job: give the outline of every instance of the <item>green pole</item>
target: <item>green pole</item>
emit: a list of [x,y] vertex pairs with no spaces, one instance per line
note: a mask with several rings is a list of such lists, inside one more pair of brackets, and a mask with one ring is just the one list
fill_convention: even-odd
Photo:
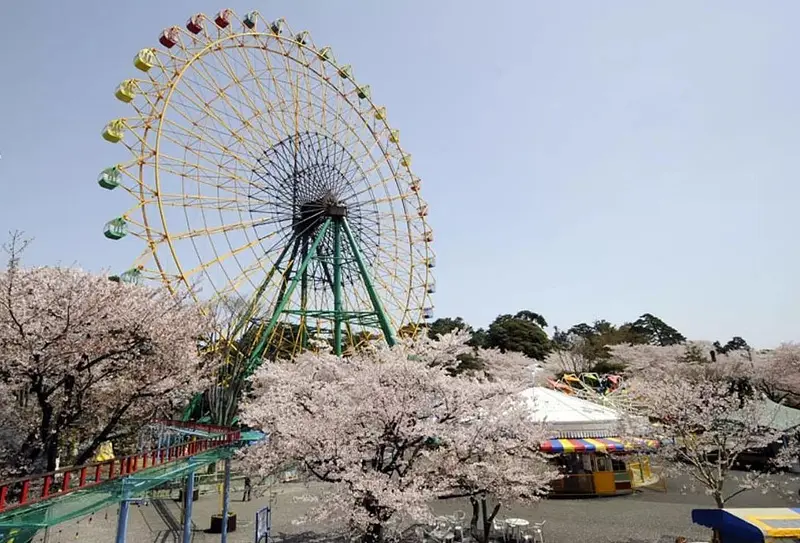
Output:
[[266,329],[248,362],[248,374],[252,369],[253,365],[260,354],[263,350],[269,337],[273,330],[281,314],[284,310],[289,301],[301,278],[308,266],[324,236],[330,224],[331,220],[329,217],[323,224],[310,249],[307,253],[300,267],[294,276],[289,286],[280,300],[277,305]]
[[376,313],[387,344],[391,347],[397,343],[390,323],[372,283],[371,279],[360,251],[346,219],[342,217],[342,224],[349,244],[354,254],[359,271],[366,286],[373,308]]
[[343,311],[342,296],[342,265],[341,242],[341,220],[336,220],[333,225],[334,229],[334,260],[333,264],[334,268],[333,272],[334,317],[334,346],[336,355],[341,357],[342,351],[342,315]]
[[236,326],[230,336],[235,336],[241,329],[249,319],[249,315],[251,315],[255,309],[256,305],[268,286],[276,270],[288,252],[292,245],[291,242],[286,245],[269,271],[266,277],[253,297],[246,314]]
[[[307,348],[308,343],[307,324],[306,314],[308,303],[308,276],[307,269],[304,269],[302,273],[301,286],[301,310],[299,331],[301,344],[304,349]],[[303,258],[309,254],[308,238],[306,237],[303,241]]]
[[[274,264],[269,271],[266,278],[262,283],[253,297],[245,315],[241,316],[240,320],[235,326],[230,336],[235,337],[244,326],[253,312],[259,300],[268,286],[278,267],[285,257],[292,246],[291,239],[280,254]],[[182,420],[187,421],[191,419],[202,405],[203,397],[203,393],[197,393],[192,398],[189,404],[182,415]],[[251,359],[258,358],[260,352],[254,351],[251,355]],[[204,417],[202,412],[196,415],[198,419]]]

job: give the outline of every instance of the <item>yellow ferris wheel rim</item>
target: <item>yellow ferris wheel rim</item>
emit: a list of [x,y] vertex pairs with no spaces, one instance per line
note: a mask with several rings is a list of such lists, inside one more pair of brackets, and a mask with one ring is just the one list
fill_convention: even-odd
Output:
[[[212,297],[243,295],[245,283],[257,288],[251,276],[265,271],[264,240],[280,235],[278,228],[262,239],[254,233],[267,222],[251,213],[244,217],[245,201],[253,202],[256,169],[270,149],[293,146],[296,166],[301,145],[319,155],[322,146],[359,163],[358,179],[365,183],[351,198],[366,194],[379,240],[371,261],[382,295],[388,299],[395,329],[416,325],[432,315],[433,268],[432,233],[426,219],[428,207],[419,193],[420,181],[411,171],[410,157],[399,144],[399,133],[388,124],[386,109],[373,103],[368,85],[357,84],[349,66],[336,63],[329,47],[317,48],[307,32],[292,33],[281,19],[259,31],[257,11],[240,20],[229,10],[222,10],[214,21],[200,14],[191,17],[185,28],[171,27],[161,35],[162,49],[143,49],[134,59],[135,66],[149,77],[122,81],[115,96],[133,108],[136,114],[111,121],[103,131],[104,139],[125,146],[134,157],[102,172],[100,185],[107,189],[120,186],[136,198],[136,205],[106,226],[106,237],[117,240],[129,233],[147,243],[131,271],[159,280],[175,293],[187,289],[199,300],[194,281],[199,275],[212,285]],[[178,230],[172,210],[182,208],[187,231]],[[193,245],[197,264],[187,265],[186,239]],[[221,254],[213,239],[224,239],[230,250]],[[233,246],[229,236],[244,234],[244,243]],[[356,292],[349,303],[357,305],[366,299]],[[216,224],[208,218],[212,209],[220,216]],[[248,253],[255,262],[243,266],[244,253]],[[211,240],[202,255],[198,245]],[[228,214],[238,213],[238,220],[230,223]],[[250,169],[249,180],[242,175],[243,168]],[[364,225],[364,239],[371,229]]]

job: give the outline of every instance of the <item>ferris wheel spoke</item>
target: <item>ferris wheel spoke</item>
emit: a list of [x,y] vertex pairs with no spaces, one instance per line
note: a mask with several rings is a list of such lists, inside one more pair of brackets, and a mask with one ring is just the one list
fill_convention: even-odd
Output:
[[[344,117],[344,108],[345,102],[343,99],[343,93],[341,88],[333,82],[338,80],[341,85],[341,78],[334,66],[334,73],[327,81],[331,82],[330,87],[325,90],[333,90],[325,96],[330,98],[333,103],[330,103],[332,118],[329,124],[331,133],[338,139],[337,135],[341,130],[339,126]],[[343,124],[346,131],[348,123],[343,122]],[[325,105],[330,104],[326,98]],[[349,147],[345,141],[344,146]]]
[[[236,80],[243,83],[247,81],[251,81],[260,82],[261,76],[263,76],[263,70],[260,75],[259,72],[253,65],[249,54],[250,48],[236,47],[235,49],[243,59],[244,63],[239,63],[235,58],[236,55],[222,56],[226,72]],[[261,112],[262,108],[257,105],[247,92],[241,94],[248,105],[253,112]],[[241,78],[231,64],[243,68],[248,77]],[[263,94],[262,99],[265,104],[271,104],[272,101],[267,99]],[[285,121],[281,115],[280,119],[286,131]],[[274,132],[276,135],[280,132]],[[273,116],[275,112],[273,109]]]
[[[218,291],[218,296],[227,296],[234,295],[241,292],[243,285],[248,284],[256,289],[256,293],[263,287],[265,290],[270,281],[266,280],[262,281],[258,281],[256,275],[265,272],[268,278],[270,272],[266,270],[260,262],[257,261],[247,267],[243,268],[238,276]],[[256,306],[255,295],[251,298],[251,303]],[[277,263],[269,268],[270,271],[276,269]],[[263,303],[259,296],[258,303]]]
[[[238,90],[242,81],[251,78],[258,79],[258,75],[254,73],[248,73],[246,78],[242,79],[237,74],[230,71],[230,66],[226,66],[221,70],[212,64],[203,64],[202,69],[203,73],[200,74],[210,86],[220,88],[221,86],[217,79],[217,76],[221,78],[230,78],[233,84],[227,86]],[[263,112],[251,99],[249,104],[245,105],[234,97],[229,93],[218,92],[229,108],[233,110],[237,116],[241,118],[245,117],[233,106],[233,102],[237,102],[242,107],[246,107],[250,109],[254,116],[260,116]],[[225,63],[226,55],[219,54],[223,63]],[[282,115],[279,118],[283,124]],[[216,76],[211,73],[213,71],[218,75]],[[273,117],[276,111],[273,109]],[[242,48],[235,47],[237,50]]]
[[[280,42],[284,52],[282,55],[286,69],[287,82],[292,94],[294,107],[294,123],[297,131],[311,129],[311,122],[315,117],[312,86],[309,81],[308,74],[311,67],[311,62],[306,55],[304,47],[297,42],[289,42],[288,48],[285,43]],[[297,58],[289,52],[294,49],[301,58]],[[307,85],[303,85],[299,82],[305,77]],[[301,98],[301,94],[306,94],[306,99]],[[301,126],[301,120],[305,121],[305,125]]]
[[[271,219],[263,219],[261,220],[242,221],[234,224],[230,224],[193,230],[186,232],[175,234],[169,237],[173,243],[185,239],[189,239],[201,237],[205,237],[217,234],[224,234],[253,227],[265,226],[278,221]],[[321,214],[312,215],[307,219],[310,225],[291,236],[294,237],[304,234],[314,227],[314,220],[318,218]],[[274,231],[260,237],[252,243],[260,243],[276,235],[281,235]],[[241,249],[236,249],[235,254],[239,253]],[[255,245],[246,244],[247,248]]]
[[[324,80],[312,80],[311,74],[313,63],[320,62],[319,58],[314,52],[310,53],[311,60],[307,60],[307,69],[301,71],[303,77],[305,82],[306,98],[308,108],[306,117],[309,121],[316,118],[315,107],[320,107],[322,110],[323,124],[324,126],[324,103],[323,96],[318,93],[328,85]],[[308,58],[305,51],[305,47],[300,47],[306,59]]]
[[[261,48],[266,67],[272,81],[273,88],[275,89],[275,97],[284,107],[280,109],[284,111],[288,110],[287,101],[283,94],[282,86],[278,84],[269,54],[268,55],[269,49],[265,48]],[[285,119],[281,114],[280,118],[285,130],[285,135],[289,136],[293,134],[285,120]]]
[[365,170],[365,173],[370,173],[376,170],[379,166],[372,155],[372,151],[379,146],[377,142],[374,142],[368,146],[364,144],[360,136],[351,128],[345,126],[340,131],[332,133],[332,137],[337,140],[348,141],[348,137],[352,136],[352,141],[359,144],[359,146],[363,152],[361,153],[351,153],[351,156],[355,159],[360,161],[365,158],[369,158],[373,163],[373,167]]
[[[336,119],[342,121],[342,128],[338,130],[328,127],[325,131],[330,131],[334,137],[341,139],[341,135],[352,136],[353,140],[358,140],[360,136],[354,131],[352,127],[340,114],[334,115]],[[313,111],[314,106],[321,108],[321,115],[324,120],[325,114],[325,101],[321,100],[318,106],[314,104],[313,99],[309,99],[307,103],[298,96],[297,100],[305,103],[309,111]],[[292,85],[291,81],[279,79],[273,76],[275,83],[281,86],[288,85]],[[379,146],[379,142],[375,141],[369,146],[365,146],[365,154],[370,154],[372,149]],[[323,83],[319,83],[318,88],[326,89],[330,85]],[[308,96],[317,96],[310,87],[308,91]],[[325,122],[322,122],[318,125],[321,129],[327,126]],[[315,116],[309,115],[308,122]]]
[[[291,234],[283,236],[262,252],[265,259],[280,249],[279,255],[273,260],[266,278],[259,288],[265,287],[265,284],[270,282],[277,268],[283,260],[290,247],[293,236]],[[263,270],[262,258],[257,256],[255,262],[249,266],[241,268],[241,273],[237,279],[229,284],[237,292],[243,280],[249,280],[249,276],[256,271]]]
[[[222,200],[231,199],[247,200],[248,194],[239,190],[241,186],[246,184],[247,180],[243,179],[234,172],[229,171],[223,167],[219,168],[216,175],[202,175],[198,174],[194,164],[183,163],[177,167],[162,165],[162,171],[172,175],[173,184],[179,184],[184,193],[190,185],[195,189],[193,193],[201,196],[213,194]],[[163,179],[161,183],[162,187],[155,195],[166,193],[168,189]]]
[[231,258],[235,258],[239,254],[261,244],[261,239],[255,239],[241,246],[231,250],[221,255],[219,255],[214,259],[189,270],[185,275],[190,277],[198,273],[223,262]]
[[[174,194],[160,193],[160,200],[162,205],[170,207],[189,207],[201,209],[213,210],[236,211],[241,209],[242,202],[238,199],[232,198],[224,198],[194,194]],[[154,200],[146,203],[155,203],[159,200]]]
[[[257,188],[258,192],[262,193],[267,196],[270,194],[269,189],[273,189],[277,194],[291,201],[292,195],[291,189],[285,186],[277,179],[270,177],[259,171],[255,171],[254,174],[264,185]],[[270,202],[270,200],[266,199],[262,202],[292,209],[292,205],[279,201]]]
[[[210,170],[194,163],[189,163],[183,160],[161,154],[160,158],[163,163],[159,164],[163,171],[172,175],[177,179],[191,180],[192,182],[197,184],[198,190],[202,187],[206,187],[218,191],[222,190],[233,197],[247,201],[248,194],[239,192],[229,183],[220,182],[220,179],[238,179],[244,183],[246,181],[239,179],[239,175],[233,174],[226,169],[217,164],[217,170]],[[194,173],[200,171],[205,172],[204,174]]]
[[[266,107],[254,111],[253,117],[249,119],[246,127],[248,130],[255,129],[251,121],[256,121],[260,132],[259,136],[262,140],[255,145],[259,153],[272,144],[280,139],[282,133],[273,120],[277,115],[277,111],[268,101]],[[266,117],[270,120],[267,127],[264,123],[265,113],[272,113]],[[250,80],[244,80],[240,82],[243,84]]]
[[164,171],[186,182],[190,181],[194,182],[198,185],[198,189],[204,186],[215,190],[220,189],[224,189],[232,195],[242,198],[247,198],[247,194],[242,192],[237,192],[231,189],[229,185],[231,180],[240,181],[243,185],[249,182],[237,174],[228,170],[224,165],[216,164],[217,170],[211,170],[195,163],[176,159],[175,164],[159,164]]
[[171,236],[172,241],[178,241],[195,237],[204,236],[212,236],[217,234],[221,234],[247,228],[254,227],[261,225],[269,224],[269,220],[260,219],[240,222],[235,224],[228,224],[215,227],[193,230],[176,234]]
[[[292,75],[294,71],[290,57],[285,50],[282,56],[286,69],[286,73],[289,80],[289,87],[292,96],[293,110],[293,119],[296,134],[304,130],[307,130],[308,127],[302,127],[300,123],[300,108],[301,110],[300,87],[296,83],[291,81]],[[285,48],[285,43],[281,40],[280,45]]]
[[[210,103],[205,107],[198,104],[184,93],[177,91],[181,98],[185,98],[193,105],[189,106],[176,101],[184,109],[192,110],[202,115],[201,119],[211,117],[220,124],[222,130],[215,128],[190,117],[180,108],[175,108],[176,112],[189,123],[201,131],[200,133],[172,121],[172,125],[185,132],[201,140],[205,139],[201,136],[208,136],[212,140],[213,144],[223,152],[229,152],[230,145],[218,140],[224,136],[228,136],[235,139],[240,144],[249,146],[248,152],[251,154],[259,147],[254,142],[240,135],[238,130],[232,129],[219,115],[228,115],[214,108]],[[246,126],[247,120],[239,118],[238,120],[242,123],[242,127]]]
[[[205,65],[200,69],[196,70],[198,75],[206,81],[207,85],[197,82],[196,86],[201,88],[212,96],[206,99],[192,89],[196,97],[203,102],[202,106],[192,99],[195,108],[202,112],[207,116],[211,116],[226,128],[228,133],[237,140],[247,141],[250,145],[249,150],[252,155],[253,151],[262,149],[262,143],[258,142],[251,138],[247,138],[241,134],[245,132],[250,133],[254,128],[251,121],[256,119],[260,120],[262,113],[259,109],[253,109],[250,116],[241,113],[233,104],[235,100],[231,96],[231,89],[239,88],[232,82],[224,86],[213,78]],[[221,99],[220,105],[225,105],[230,112],[213,105]],[[231,123],[239,121],[241,127],[235,130],[231,128]],[[222,122],[222,116],[229,120]],[[187,75],[187,79],[192,79]]]
[[[230,161],[241,160],[244,165],[252,168],[252,163],[243,159],[240,155],[236,154],[214,142],[211,146],[217,148],[216,150],[208,149],[204,149],[203,152],[195,151],[196,157],[205,159],[203,160],[209,164],[218,167],[223,166],[222,162],[213,162],[205,157],[209,155]],[[175,145],[188,150],[188,142],[180,139],[182,135],[189,133],[193,135],[198,142],[207,143],[207,139],[202,139],[200,135],[196,134],[186,129],[182,133],[178,131],[174,131],[169,127],[177,124],[170,120],[165,122],[162,126],[161,135]],[[186,160],[181,161],[186,164]]]
[[[231,144],[220,141],[226,136],[235,140],[242,147],[247,147],[245,143],[249,144],[249,148],[245,149],[238,149],[246,151],[246,156],[252,156],[256,147],[254,143],[241,135],[239,132],[229,134],[209,127],[203,127],[201,133],[190,131],[185,131],[186,135],[193,137],[199,142],[206,143],[211,143],[216,150],[213,152],[216,157],[227,160],[241,160],[242,153],[234,150]],[[170,130],[174,137],[178,135],[174,128]],[[204,139],[203,136],[209,136]]]
[[[279,141],[284,133],[289,135],[290,131],[282,114],[278,115],[278,111],[275,107],[268,91],[266,90],[261,82],[265,76],[270,75],[267,67],[260,72],[254,71],[254,76],[246,81],[253,81],[266,110],[268,120],[272,130],[271,132],[273,141]],[[282,126],[282,131],[275,123],[276,117]],[[265,145],[273,142],[265,141]]]

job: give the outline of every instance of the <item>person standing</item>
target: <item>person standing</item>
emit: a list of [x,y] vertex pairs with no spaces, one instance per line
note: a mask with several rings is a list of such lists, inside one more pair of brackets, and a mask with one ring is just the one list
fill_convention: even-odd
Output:
[[251,501],[252,484],[249,476],[245,476],[244,483],[244,490],[243,497],[242,501]]

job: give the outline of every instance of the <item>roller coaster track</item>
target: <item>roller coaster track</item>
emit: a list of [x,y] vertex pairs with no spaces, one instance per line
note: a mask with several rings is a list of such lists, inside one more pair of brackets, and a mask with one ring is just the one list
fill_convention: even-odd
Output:
[[62,468],[55,471],[0,482],[0,543],[26,543],[38,530],[93,513],[111,504],[141,496],[147,491],[174,480],[181,479],[198,468],[230,456],[234,448],[241,446],[242,438],[240,430],[178,421],[156,421],[164,428],[182,437],[162,447],[132,455],[100,462]]

